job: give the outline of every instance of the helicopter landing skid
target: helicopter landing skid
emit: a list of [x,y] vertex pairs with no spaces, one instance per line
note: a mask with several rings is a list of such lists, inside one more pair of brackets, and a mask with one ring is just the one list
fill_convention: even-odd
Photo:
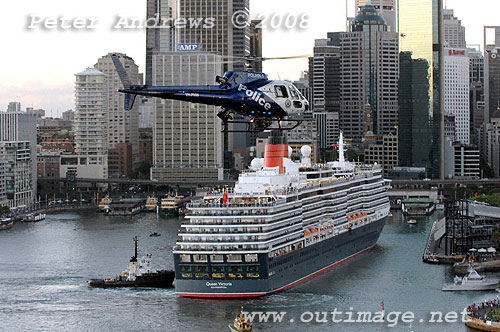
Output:
[[[277,127],[272,119],[254,119],[249,121],[241,120],[230,120],[224,121],[224,128],[221,132],[246,132],[255,133],[273,130],[285,131],[289,131],[294,129],[301,125],[304,120],[300,119],[277,120]],[[228,129],[227,124],[231,124],[246,124],[247,128],[245,129]],[[282,121],[287,122],[293,124],[287,124],[287,126],[282,127],[281,123]]]

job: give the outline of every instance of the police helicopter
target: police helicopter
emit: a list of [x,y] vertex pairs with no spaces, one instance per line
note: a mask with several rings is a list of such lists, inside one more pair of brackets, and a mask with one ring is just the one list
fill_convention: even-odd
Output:
[[[137,95],[211,105],[221,107],[218,117],[225,123],[234,122],[248,122],[250,131],[261,131],[269,128],[275,120],[281,130],[294,129],[302,122],[301,115],[309,109],[309,103],[292,82],[284,80],[270,80],[266,74],[261,72],[229,71],[223,76],[216,76],[217,85],[193,86],[162,86],[130,85],[126,72],[117,56],[111,56],[125,89],[118,90],[126,95],[126,107],[131,108]],[[292,128],[281,128],[281,121],[287,121],[287,123],[296,123]],[[249,61],[264,61],[272,58],[259,58],[251,57]],[[294,58],[298,57],[282,57],[281,59]],[[239,120],[246,117],[246,120]]]

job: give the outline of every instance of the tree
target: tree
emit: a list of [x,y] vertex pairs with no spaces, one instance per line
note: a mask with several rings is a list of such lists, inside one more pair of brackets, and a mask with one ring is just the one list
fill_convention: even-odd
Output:
[[10,214],[11,211],[9,207],[5,206],[0,206],[0,215],[5,215]]

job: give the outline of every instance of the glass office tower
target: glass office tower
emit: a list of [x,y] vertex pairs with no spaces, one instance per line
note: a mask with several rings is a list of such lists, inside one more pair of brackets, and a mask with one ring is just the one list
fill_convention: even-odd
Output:
[[[415,82],[402,82],[400,93],[403,99],[400,103],[400,124],[406,124],[408,120],[401,117],[408,116],[416,118],[421,114],[427,114],[427,122],[407,129],[417,131],[418,134],[406,133],[401,140],[400,150],[402,154],[400,158],[401,166],[426,167],[428,177],[437,178],[444,177],[444,152],[442,148],[444,144],[443,77],[443,0],[399,0],[399,37],[400,52],[405,52],[405,60],[400,64],[401,81],[405,72],[413,70],[404,66],[413,66],[415,71],[416,59],[420,69],[424,60],[427,64],[428,96],[430,102],[426,103],[421,101],[413,103],[411,99],[407,99],[405,104],[405,96],[411,95],[411,91],[404,91],[404,89],[412,89],[414,85],[421,86],[421,75],[408,76],[404,79],[415,79]],[[420,140],[420,134],[428,137],[428,144],[417,144],[407,138],[410,137]],[[427,113],[423,108],[427,106]],[[412,154],[408,160],[408,153]]]

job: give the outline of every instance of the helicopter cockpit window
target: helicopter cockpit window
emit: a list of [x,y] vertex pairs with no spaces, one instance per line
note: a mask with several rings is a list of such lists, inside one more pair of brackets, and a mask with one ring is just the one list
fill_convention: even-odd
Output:
[[276,97],[281,98],[288,98],[288,94],[285,86],[283,85],[276,85],[275,87]]
[[291,96],[291,98],[295,100],[300,100],[299,93],[293,85],[291,85],[290,84],[289,89]]

